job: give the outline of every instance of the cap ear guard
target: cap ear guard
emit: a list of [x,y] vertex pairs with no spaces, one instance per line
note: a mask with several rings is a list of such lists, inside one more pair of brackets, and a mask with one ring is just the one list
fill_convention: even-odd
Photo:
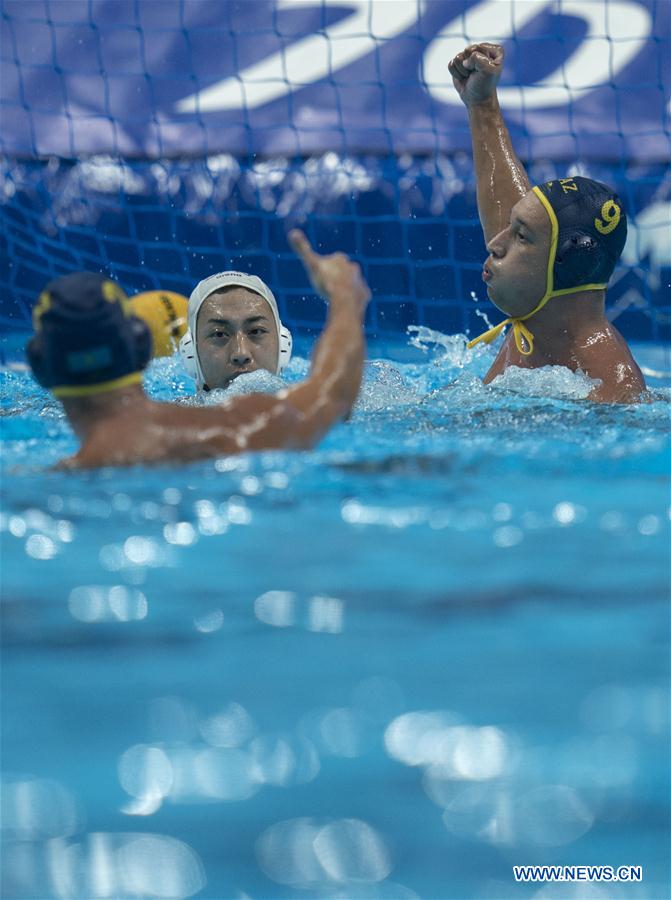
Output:
[[554,289],[559,290],[571,287],[576,284],[588,284],[592,282],[607,281],[614,266],[614,262],[611,263],[601,244],[591,235],[577,230],[565,240],[557,250],[555,258],[554,281]]
[[192,337],[190,329],[188,329],[180,340],[178,347],[180,358],[188,376],[192,378],[200,388],[199,380],[198,365],[195,343]]
[[282,374],[289,364],[292,354],[293,341],[291,333],[284,325],[280,325],[279,336],[279,346],[277,374]]

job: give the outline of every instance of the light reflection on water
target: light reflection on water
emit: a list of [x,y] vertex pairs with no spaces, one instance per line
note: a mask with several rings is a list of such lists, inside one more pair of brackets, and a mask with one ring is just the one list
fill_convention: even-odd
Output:
[[382,882],[392,869],[388,851],[380,835],[366,823],[355,819],[338,820],[320,823],[308,818],[281,821],[264,832],[257,842],[256,851],[260,866],[274,881],[300,888],[315,888],[330,882],[349,884]]
[[[637,409],[592,408],[579,402],[585,381],[564,372],[512,373],[502,392],[480,384],[487,353],[465,356],[461,339],[449,339],[422,357],[369,363],[364,390],[350,423],[337,428],[314,453],[233,457],[176,469],[11,475],[2,514],[4,616],[3,757],[9,769],[3,788],[4,890],[9,897],[58,897],[357,898],[661,898],[668,873],[660,852],[668,837],[662,806],[668,786],[668,618],[663,605],[668,584],[668,409],[663,400]],[[74,445],[56,406],[23,380],[24,414],[6,417],[4,469],[53,461]],[[645,864],[645,885],[517,886],[511,878],[512,863]],[[187,395],[172,360],[152,367],[149,386],[155,396]],[[299,378],[306,363],[297,357],[289,376]]]
[[97,900],[101,898],[184,898],[194,896],[207,885],[202,861],[188,845],[170,836],[150,833],[88,833],[78,843],[55,837],[41,847],[25,843],[9,845],[3,854],[3,881],[9,891],[3,896],[32,896]]

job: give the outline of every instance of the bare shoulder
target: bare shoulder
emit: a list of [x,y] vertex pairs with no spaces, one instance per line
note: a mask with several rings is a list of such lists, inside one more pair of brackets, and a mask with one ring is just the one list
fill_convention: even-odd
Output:
[[583,368],[590,377],[601,381],[601,385],[594,389],[590,395],[590,399],[597,402],[628,403],[635,403],[645,399],[647,393],[647,389],[644,377],[625,340],[613,325],[609,325],[606,331],[596,339],[586,341],[583,350]]
[[506,335],[494,361],[484,378],[484,384],[490,384],[495,378],[504,373],[507,368],[514,365],[526,368],[530,367],[527,358],[521,355],[517,349],[515,344],[512,328]]
[[484,380],[486,385],[511,366],[534,368],[546,365],[562,365],[575,371],[580,370],[601,383],[589,394],[589,399],[596,402],[617,403],[636,403],[646,399],[647,391],[644,377],[624,339],[614,326],[608,325],[596,333],[587,334],[573,346],[544,356],[538,350],[530,357],[522,356],[515,346],[512,329],[506,336],[493,363]]

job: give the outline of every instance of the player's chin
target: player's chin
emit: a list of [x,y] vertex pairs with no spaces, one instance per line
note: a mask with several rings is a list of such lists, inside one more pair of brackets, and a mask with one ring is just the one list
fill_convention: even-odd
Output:
[[489,299],[500,311],[505,312],[505,298],[501,296],[501,291],[494,284],[490,283],[487,286],[487,295]]
[[501,292],[490,286],[488,289],[488,296],[493,305],[506,316],[513,316],[517,313],[510,307],[513,305],[506,301],[507,299]]

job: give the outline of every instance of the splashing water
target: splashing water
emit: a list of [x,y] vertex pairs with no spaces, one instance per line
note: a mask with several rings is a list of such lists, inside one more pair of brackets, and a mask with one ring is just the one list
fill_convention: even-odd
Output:
[[[669,386],[664,384],[640,407],[597,406],[585,401],[590,379],[564,369],[510,370],[489,386],[481,382],[496,350],[465,351],[465,339],[417,327],[381,359],[373,348],[353,415],[310,452],[248,454],[175,467],[67,473],[45,469],[77,446],[60,407],[21,370],[0,372],[5,500],[2,512],[3,614],[3,890],[13,897],[241,897],[403,898],[526,897],[511,879],[511,863],[635,862],[644,866],[644,884],[608,885],[607,900],[664,896],[668,878],[664,799],[668,794]],[[153,399],[209,404],[229,395],[297,383],[309,366],[299,353],[282,379],[260,371],[239,377],[228,390],[198,396],[176,359],[154,361],[146,375]],[[640,347],[636,355],[655,372],[668,369],[656,347]]]
[[562,366],[547,366],[532,370],[511,366],[500,375],[492,380],[491,385],[496,388],[511,391],[526,396],[553,397],[578,400],[585,400],[592,390],[601,384],[600,380],[591,379],[580,370],[574,372]]

